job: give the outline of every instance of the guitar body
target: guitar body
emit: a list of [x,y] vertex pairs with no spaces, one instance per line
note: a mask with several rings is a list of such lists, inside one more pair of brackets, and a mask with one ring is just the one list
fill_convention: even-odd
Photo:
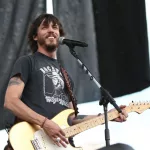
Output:
[[[9,133],[9,139],[12,146],[14,150],[35,150],[31,141],[34,140],[34,135],[36,131],[41,130],[43,131],[39,126],[27,123],[28,122],[20,122],[12,127]],[[53,118],[52,121],[53,121],[59,125],[62,129],[69,127],[67,120],[69,115],[73,113],[74,111],[72,109],[68,109],[63,111]],[[61,147],[56,146],[58,145],[54,145],[50,138],[48,136],[47,140],[43,141],[44,146],[41,148],[38,149],[41,150],[82,150],[82,148],[75,148],[73,147],[69,144],[68,143],[67,148]],[[42,138],[43,140],[43,137]]]

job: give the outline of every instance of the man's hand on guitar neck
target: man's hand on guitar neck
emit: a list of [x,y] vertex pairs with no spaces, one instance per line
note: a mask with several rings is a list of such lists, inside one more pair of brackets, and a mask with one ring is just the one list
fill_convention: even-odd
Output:
[[53,140],[54,144],[58,145],[59,147],[64,146],[62,147],[67,147],[66,143],[67,144],[69,143],[65,137],[65,134],[61,128],[54,122],[52,120],[46,119],[43,125],[43,128],[44,130],[51,139]]
[[[125,109],[126,106],[125,105],[121,105],[120,108],[122,109],[122,113],[120,113],[118,118],[116,118],[113,120],[111,121],[122,122],[126,121],[126,119],[128,116],[128,115]],[[116,109],[111,109],[111,110],[107,112],[111,112],[115,110]]]

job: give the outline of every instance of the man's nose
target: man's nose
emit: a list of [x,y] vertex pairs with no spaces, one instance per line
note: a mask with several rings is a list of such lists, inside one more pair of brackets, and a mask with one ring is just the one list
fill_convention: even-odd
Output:
[[54,32],[54,30],[52,26],[49,26],[48,28],[48,32]]

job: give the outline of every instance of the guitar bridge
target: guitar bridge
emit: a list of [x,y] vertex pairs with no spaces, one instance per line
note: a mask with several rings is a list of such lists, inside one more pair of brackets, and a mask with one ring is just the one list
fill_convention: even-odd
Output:
[[41,147],[39,142],[37,138],[33,139],[35,140],[31,140],[31,142],[34,148],[34,150],[42,150],[42,147]]

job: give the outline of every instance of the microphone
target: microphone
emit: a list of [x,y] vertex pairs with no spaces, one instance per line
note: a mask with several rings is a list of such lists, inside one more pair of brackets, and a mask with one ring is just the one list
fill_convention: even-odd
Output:
[[64,38],[66,37],[60,37],[59,40],[59,44],[66,44],[68,46],[73,46],[86,47],[88,46],[88,44],[84,42],[78,41],[67,39]]

